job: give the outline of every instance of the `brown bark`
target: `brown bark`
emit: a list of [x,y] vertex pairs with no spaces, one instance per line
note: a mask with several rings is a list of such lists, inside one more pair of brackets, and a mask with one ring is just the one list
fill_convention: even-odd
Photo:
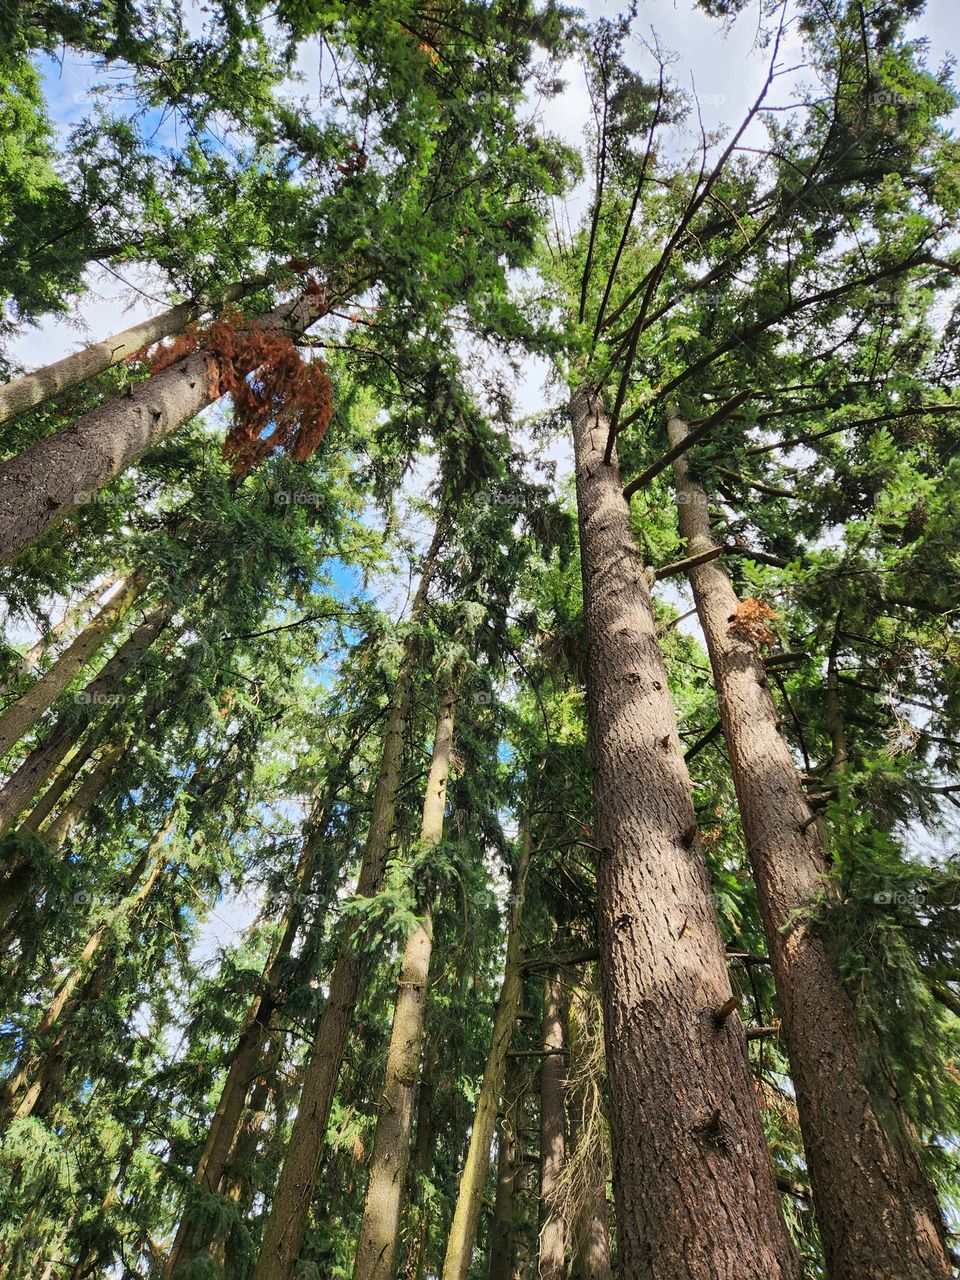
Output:
[[[217,398],[213,390],[217,384],[211,358],[199,350],[94,410],[0,466],[0,564],[10,562],[144,454]],[[311,293],[278,307],[256,321],[265,329],[301,333],[326,311],[322,296]]]
[[489,1165],[493,1135],[505,1078],[507,1058],[522,997],[523,981],[521,966],[521,929],[525,896],[532,851],[532,838],[528,820],[524,827],[521,856],[510,914],[504,972],[494,1023],[492,1038],[475,1111],[469,1146],[461,1178],[442,1271],[442,1280],[466,1280],[472,1257]]
[[118,765],[126,753],[124,748],[118,745],[109,745],[104,748],[95,764],[83,778],[77,789],[43,833],[43,840],[54,848],[59,848],[68,838],[76,827],[84,818],[116,771]]
[[[8,420],[93,378],[128,359],[143,349],[164,339],[181,333],[213,303],[209,300],[197,302],[184,302],[101,341],[92,344],[59,360],[20,377],[0,388],[0,422]],[[229,285],[215,303],[220,306],[236,301],[264,281]]]
[[540,1112],[539,1280],[565,1280],[566,1224],[556,1204],[558,1184],[566,1159],[566,1142],[564,1108],[564,1081],[565,1075],[562,983],[555,971],[544,979],[543,1043],[544,1053],[541,1065]]
[[66,609],[60,620],[41,636],[37,641],[20,659],[10,677],[0,690],[3,694],[10,691],[21,677],[30,673],[40,662],[47,652],[72,630],[81,617],[121,580],[122,575],[117,571],[101,579],[88,593]]
[[[839,1280],[950,1276],[941,1216],[923,1170],[910,1128],[894,1097],[873,1098],[863,1081],[856,1012],[822,938],[804,928],[803,916],[823,887],[828,864],[819,823],[815,823],[787,743],[781,735],[762,660],[750,636],[735,625],[740,602],[719,559],[690,570],[690,578],[714,673],[730,763],[774,973],[817,1216],[830,1275]],[[705,495],[683,456],[673,464],[681,530],[693,554],[713,546]],[[668,427],[671,444],[686,438],[688,426],[674,415]],[[841,725],[833,731],[835,765],[846,757]]]
[[128,583],[103,606],[50,668],[15,702],[0,717],[0,757],[4,756],[36,725],[43,715],[69,686],[110,636],[133,604],[142,588],[142,583],[134,579]]
[[770,1158],[765,1144],[740,1020],[735,1014],[717,1019],[732,993],[665,670],[656,637],[647,581],[630,524],[615,452],[604,462],[609,425],[597,394],[582,388],[573,395],[572,407],[587,649],[587,702],[596,825],[598,921],[620,1264],[624,1277],[653,1280],[796,1280],[800,1266],[782,1217]]
[[[369,1179],[354,1265],[354,1280],[392,1280],[399,1241],[401,1212],[410,1156],[416,1088],[420,1065],[433,938],[433,891],[425,888],[421,895],[420,919],[406,940],[401,966],[382,1094],[371,1154]],[[422,858],[442,840],[448,776],[452,757],[455,709],[461,677],[455,672],[440,708],[424,797],[418,854]]]
[[[65,718],[58,721],[11,776],[0,792],[0,838],[15,825],[16,819],[39,789],[43,782],[66,757],[87,727]],[[116,695],[126,676],[137,664],[167,623],[169,615],[164,608],[152,612],[131,634],[110,658],[95,678],[82,692],[84,704],[90,708],[96,708]]]
[[[362,982],[363,964],[356,936],[357,926],[351,923],[345,929],[303,1081],[300,1103],[264,1230],[253,1280],[289,1280],[302,1245],[316,1174],[324,1144],[329,1116],[346,1042]],[[410,709],[415,658],[418,650],[417,632],[413,629],[407,639],[385,729],[382,755],[356,892],[363,897],[373,896],[381,888],[393,831],[406,724]],[[430,583],[441,544],[442,523],[439,519],[410,615],[414,629],[421,624]]]

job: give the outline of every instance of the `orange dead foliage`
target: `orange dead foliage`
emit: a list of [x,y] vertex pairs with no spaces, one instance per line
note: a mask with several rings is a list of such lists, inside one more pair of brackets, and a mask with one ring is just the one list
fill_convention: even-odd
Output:
[[775,634],[767,623],[777,617],[776,611],[760,599],[748,598],[739,604],[735,613],[730,620],[730,630],[742,635],[756,645],[768,645],[774,642]]
[[306,461],[323,440],[333,413],[332,384],[326,366],[322,360],[306,361],[290,337],[261,329],[230,308],[205,330],[192,326],[170,343],[157,347],[150,361],[151,374],[158,373],[201,348],[208,357],[207,373],[211,398],[231,395],[234,407],[233,419],[223,447],[223,457],[231,462],[233,474],[241,479],[273,452],[282,450],[296,461]]

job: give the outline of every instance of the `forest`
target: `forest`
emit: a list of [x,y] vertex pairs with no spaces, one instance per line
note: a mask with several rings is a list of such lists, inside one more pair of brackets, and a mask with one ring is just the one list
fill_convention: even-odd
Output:
[[593,0],[583,9],[543,0],[7,0],[0,26],[0,1280],[948,1280],[960,1273],[960,104],[936,0]]

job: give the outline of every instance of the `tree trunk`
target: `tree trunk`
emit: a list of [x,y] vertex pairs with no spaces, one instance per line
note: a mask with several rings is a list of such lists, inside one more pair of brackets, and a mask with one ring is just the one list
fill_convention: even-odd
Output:
[[133,580],[107,602],[85,627],[48,671],[41,676],[29,689],[0,716],[0,757],[5,756],[38,722],[44,714],[68,687],[114,631],[143,588],[141,582]]
[[[72,719],[61,718],[12,775],[0,792],[0,838],[11,830],[20,814],[60,762],[65,759],[84,731],[85,726],[78,727]],[[137,664],[167,623],[170,612],[162,608],[152,612],[131,634],[116,651],[80,696],[83,702],[91,711],[115,697],[126,676]]]
[[78,788],[43,833],[43,840],[54,848],[59,848],[68,838],[76,827],[84,818],[116,771],[118,765],[127,752],[124,747],[111,745],[105,747],[95,765],[83,778]]
[[266,282],[261,280],[229,285],[217,298],[177,304],[170,309],[48,365],[20,377],[0,388],[0,422],[6,421],[95,377],[165,338],[180,334],[205,311],[214,306],[223,308]]
[[423,1059],[417,1103],[416,1136],[412,1160],[411,1200],[407,1235],[409,1243],[402,1270],[405,1280],[425,1280],[429,1263],[430,1221],[429,1207],[424,1198],[422,1182],[433,1171],[438,1135],[437,1110],[437,1053],[435,1044],[430,1042]]
[[[354,1265],[353,1280],[392,1280],[399,1241],[403,1196],[410,1156],[416,1087],[420,1066],[433,937],[433,911],[432,890],[426,888],[421,894],[421,919],[406,940],[398,982],[398,988],[385,1071],[385,1078],[371,1154],[369,1179]],[[421,859],[442,840],[448,776],[452,757],[455,710],[460,680],[459,671],[452,678],[438,715],[432,754],[424,798],[418,855]]]
[[522,1069],[518,1057],[508,1057],[505,1077],[503,1114],[497,1129],[498,1154],[497,1169],[497,1182],[491,1231],[491,1244],[488,1280],[515,1280],[517,1257],[517,1240],[515,1221],[518,1211],[517,1196],[522,1150],[519,1133],[519,1098],[522,1082]]
[[58,622],[40,637],[34,645],[23,655],[9,678],[0,689],[0,693],[7,693],[15,686],[21,677],[28,674],[37,666],[48,651],[73,629],[78,620],[112,588],[121,580],[122,576],[119,571],[115,571],[99,581],[90,591],[73,605],[67,608]]
[[[0,563],[9,563],[144,454],[217,398],[213,361],[199,350],[51,435],[0,466]],[[326,311],[322,295],[310,293],[278,307],[256,321],[265,330],[283,330],[299,335]]]
[[63,766],[51,782],[47,789],[18,826],[19,833],[38,833],[92,756],[95,749],[94,742],[86,742],[68,757]]
[[601,1111],[602,1083],[598,1065],[590,1061],[590,1043],[601,1029],[592,1025],[599,1014],[583,985],[577,982],[571,991],[568,1016],[568,1106],[571,1143],[583,1184],[571,1229],[573,1256],[571,1280],[612,1280],[609,1220],[606,1190],[609,1174],[609,1160]]
[[[262,1067],[264,1053],[273,1029],[273,1017],[281,997],[280,982],[302,922],[301,898],[313,881],[324,839],[322,816],[314,815],[314,831],[306,837],[295,877],[296,892],[287,908],[278,943],[265,963],[260,990],[249,1007],[193,1177],[193,1185],[208,1193],[219,1192],[242,1125],[250,1088]],[[162,1280],[170,1280],[209,1246],[206,1224],[192,1222],[188,1204],[181,1218],[174,1241],[164,1262]]]
[[[31,1033],[31,1040],[39,1041],[56,1027],[77,987],[88,971],[92,960],[120,918],[132,916],[146,900],[165,864],[165,855],[158,855],[172,827],[172,821],[167,821],[147,844],[129,875],[123,896],[117,904],[105,912],[69,971],[61,981],[41,1019]],[[32,1075],[37,1069],[36,1057],[32,1055],[15,1066],[0,1092],[0,1112],[12,1118],[21,1118],[30,1115],[40,1090],[28,1085]]]
[[469,1146],[461,1178],[442,1271],[442,1280],[466,1280],[472,1258],[489,1166],[491,1147],[505,1077],[507,1058],[522,997],[523,981],[521,966],[521,927],[526,885],[531,860],[532,838],[528,819],[524,829],[522,849],[510,915],[504,973],[495,1017],[491,1044],[475,1111]]
[[[355,938],[357,926],[351,922],[346,927],[304,1077],[299,1106],[264,1230],[253,1280],[289,1280],[302,1245],[316,1173],[319,1164],[343,1054],[361,984],[363,965]],[[383,744],[383,751],[356,893],[367,898],[375,894],[381,887],[393,831],[406,724],[411,705],[414,665],[419,646],[415,629],[408,636],[391,703]],[[411,622],[414,629],[422,622],[429,585],[441,545],[442,519],[437,524],[412,609]]]
[[565,1280],[566,1225],[556,1206],[558,1183],[566,1159],[566,1146],[564,1104],[564,1082],[565,1076],[562,984],[555,971],[544,979],[543,1043],[544,1055],[541,1063],[540,1126],[539,1264],[538,1273],[540,1280]]
[[[861,1072],[862,1046],[854,1007],[822,938],[804,928],[803,916],[822,889],[828,865],[821,832],[808,804],[787,743],[781,735],[762,660],[750,635],[735,625],[740,603],[719,558],[691,569],[689,574],[713,669],[728,752],[775,979],[816,1210],[829,1274],[837,1280],[950,1276],[942,1218],[924,1173],[909,1125],[894,1096],[871,1098]],[[673,462],[681,531],[691,557],[713,549],[705,490],[692,479],[686,454]],[[680,444],[688,434],[687,425],[674,415],[667,426],[671,445]],[[843,739],[834,732],[834,755],[846,756]]]
[[658,1280],[785,1280],[799,1276],[799,1263],[784,1222],[760,1120],[742,1026],[730,1009],[731,989],[663,661],[656,637],[647,580],[633,535],[615,454],[604,462],[609,425],[598,395],[583,388],[572,397],[577,492],[587,647],[587,702],[596,825],[599,946],[610,1101],[620,1266],[624,1276]]

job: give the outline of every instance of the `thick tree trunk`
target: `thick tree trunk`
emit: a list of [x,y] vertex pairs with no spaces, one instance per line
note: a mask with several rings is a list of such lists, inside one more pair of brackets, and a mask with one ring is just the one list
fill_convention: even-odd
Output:
[[518,1057],[508,1057],[505,1076],[503,1113],[497,1127],[498,1156],[497,1161],[497,1179],[491,1235],[490,1261],[487,1280],[515,1280],[517,1257],[517,1236],[515,1222],[518,1211],[517,1196],[519,1175],[522,1165],[522,1147],[519,1132],[519,1099],[522,1083],[522,1069]]
[[[253,1280],[289,1280],[302,1246],[313,1190],[342,1059],[362,981],[363,963],[355,938],[357,926],[351,923],[345,929],[312,1049],[304,1075],[300,1102],[264,1231]],[[422,621],[428,590],[441,544],[442,518],[437,525],[411,612],[412,630],[407,640],[390,707],[368,831],[356,891],[359,896],[372,897],[382,885],[394,825],[407,719],[410,711],[415,658],[419,648],[416,629]]]
[[[410,1156],[415,1097],[423,1044],[423,1033],[433,938],[433,893],[428,887],[421,896],[421,918],[405,942],[390,1040],[387,1054],[384,1085],[371,1153],[369,1179],[354,1265],[354,1280],[392,1280],[399,1241],[402,1204]],[[439,711],[423,805],[418,856],[422,858],[442,840],[448,776],[452,757],[455,710],[460,680],[459,673],[455,673]]]
[[565,1280],[566,1224],[557,1209],[556,1200],[559,1180],[566,1158],[564,1091],[565,1076],[563,995],[560,977],[555,972],[544,978],[543,1039],[544,1056],[541,1063],[540,1124],[539,1272],[540,1280]]
[[656,638],[647,580],[633,535],[616,457],[604,462],[609,425],[598,395],[581,388],[572,403],[587,649],[587,701],[596,826],[600,968],[603,990],[620,1264],[624,1277],[653,1280],[795,1280],[800,1266],[782,1217],[770,1158],[765,1144],[740,1020],[730,1010],[731,989],[663,661]]
[[[712,665],[730,762],[774,973],[817,1216],[829,1273],[836,1280],[950,1276],[941,1215],[924,1173],[910,1128],[894,1097],[872,1098],[864,1083],[860,1063],[865,1047],[859,1038],[855,1010],[822,938],[804,928],[803,915],[822,888],[828,865],[820,829],[807,802],[788,746],[780,732],[762,660],[750,636],[736,626],[739,601],[719,558],[690,569],[689,574]],[[690,557],[713,549],[705,490],[692,478],[686,454],[673,462],[680,523]],[[686,424],[672,415],[668,429],[671,446],[681,443],[689,433]],[[845,756],[843,740],[834,733],[834,753]]]
[[[41,742],[22,763],[0,791],[0,838],[8,832],[44,782],[67,756],[87,727],[71,718],[63,718],[57,722]],[[136,666],[167,623],[170,614],[164,608],[152,612],[131,634],[116,651],[80,696],[84,704],[91,712],[115,697],[128,673]]]
[[[160,852],[173,824],[168,821],[153,837],[143,851],[129,874],[125,891],[119,902],[105,911],[69,971],[61,981],[45,1012],[31,1034],[31,1039],[38,1041],[50,1035],[59,1022],[79,984],[89,971],[91,962],[121,917],[132,917],[146,900],[165,864],[165,855]],[[29,1084],[36,1071],[38,1079],[43,1073],[32,1054],[14,1068],[0,1092],[0,1113],[14,1119],[30,1115],[40,1091]]]
[[[217,380],[211,359],[201,350],[131,388],[129,392],[101,406],[0,466],[0,563],[9,563],[149,450],[216,399]],[[262,328],[300,334],[325,312],[325,302],[320,294],[305,294],[294,302],[284,304],[257,320]]]
[[525,824],[521,856],[510,915],[504,973],[494,1023],[492,1038],[475,1111],[469,1146],[461,1178],[442,1271],[442,1280],[466,1280],[472,1258],[489,1166],[492,1140],[504,1084],[507,1058],[522,997],[523,983],[521,964],[521,923],[532,848],[532,839],[529,821]]
[[9,692],[17,683],[21,677],[30,673],[40,662],[47,652],[70,632],[81,617],[121,580],[122,576],[117,570],[103,578],[84,596],[74,604],[66,609],[59,621],[39,638],[35,644],[21,657],[10,677],[0,689],[0,693]]
[[215,301],[185,302],[59,360],[16,379],[0,388],[0,422],[6,421],[95,377],[165,338],[180,334],[207,309],[214,305],[223,306],[236,301],[265,281],[230,284]]
[[568,1064],[571,1081],[568,1085],[568,1107],[571,1144],[584,1183],[571,1231],[573,1259],[570,1280],[612,1280],[609,1217],[606,1190],[609,1174],[609,1159],[600,1111],[601,1079],[592,1080],[590,1073],[597,1070],[596,1063],[591,1067],[589,1044],[600,1032],[599,1021],[595,1029],[591,1023],[600,1016],[583,985],[576,983],[571,991],[567,1024]]
[[101,608],[53,665],[14,703],[0,717],[0,757],[5,756],[39,721],[44,714],[69,686],[113,632],[132,605],[142,589],[142,583],[135,580],[128,583]]

